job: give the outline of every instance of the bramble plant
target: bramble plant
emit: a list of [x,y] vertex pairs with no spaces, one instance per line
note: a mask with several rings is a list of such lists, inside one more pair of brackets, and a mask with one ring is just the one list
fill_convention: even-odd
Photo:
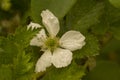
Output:
[[118,54],[120,51],[120,0],[19,0],[1,0],[0,3],[0,80],[120,80],[120,54]]

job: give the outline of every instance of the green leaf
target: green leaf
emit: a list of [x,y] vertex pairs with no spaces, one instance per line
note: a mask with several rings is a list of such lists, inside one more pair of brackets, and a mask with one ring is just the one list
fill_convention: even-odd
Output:
[[81,49],[74,52],[74,57],[77,58],[81,58],[91,56],[95,56],[99,54],[99,44],[97,38],[95,36],[91,35],[87,34],[89,35],[86,35],[86,41],[85,39],[86,43],[85,46]]
[[112,39],[105,45],[101,48],[101,53],[105,53],[104,54],[100,54],[103,55],[107,54],[118,51],[120,50],[120,40],[118,40],[114,38]]
[[0,65],[3,64],[12,64],[13,63],[13,59],[17,54],[18,50],[16,45],[10,40],[6,38],[2,37],[0,37]]
[[67,26],[77,30],[81,30],[79,31],[84,32],[88,29],[89,29],[89,27],[95,24],[99,23],[99,17],[103,14],[104,4],[101,2],[98,3],[93,0],[88,0],[90,1],[86,0],[81,1],[83,0],[78,0],[77,5],[76,3],[75,8],[74,6],[68,15],[67,18]]
[[108,23],[110,27],[110,28],[109,32],[113,34],[113,35],[116,39],[120,40],[120,31],[119,33],[120,27],[120,9],[119,9],[112,7],[109,3],[106,8],[107,13],[106,11],[107,16],[106,17],[108,21]]
[[109,29],[109,23],[106,17],[106,13],[100,18],[100,22],[92,27],[91,29],[92,33],[93,33],[99,36],[100,35],[105,35]]
[[19,27],[16,31],[14,35],[9,35],[8,38],[0,37],[0,65],[4,64],[8,64],[12,65],[13,71],[12,69],[13,73],[13,79],[16,80],[31,80],[32,78],[32,74],[34,73],[33,70],[34,66],[33,66],[34,64],[34,62],[35,61],[31,60],[32,59],[31,56],[32,53],[28,52],[27,53],[27,54],[24,52],[28,50],[29,43],[30,41],[33,37],[38,31],[39,30],[27,30],[27,28],[25,27]]
[[[30,75],[34,71],[32,69],[33,68],[33,62],[30,61],[31,60],[31,56],[29,54],[25,54],[25,52],[24,51],[22,51],[17,55],[17,57],[14,59],[14,64],[13,64],[14,65],[14,75],[16,80],[17,79],[17,80],[21,80],[21,78],[27,78],[25,80],[29,80],[29,79],[27,79],[29,74]],[[29,76],[30,78],[31,76]],[[19,79],[20,78],[20,79]]]
[[30,74],[28,75],[24,75],[16,79],[17,80],[35,80],[31,77],[34,75]]
[[[54,68],[53,68],[49,71],[48,71],[44,77],[43,76],[42,80],[80,80],[85,74],[85,70],[81,67],[77,65],[75,65],[77,64],[73,62],[71,65],[65,68],[58,69]],[[73,76],[73,74],[74,74],[74,75]]]
[[65,15],[75,3],[77,0],[31,0],[31,6],[32,16],[35,21],[40,22],[40,14],[42,10],[48,9],[54,13],[55,15],[56,16],[60,19],[64,17]]
[[102,13],[101,12],[103,11],[100,11],[104,8],[102,3],[100,4],[101,3],[97,4],[90,12],[87,12],[89,13],[84,16],[77,22],[76,27],[80,29],[78,30],[85,30],[89,28],[91,26],[98,23],[99,22],[99,18]]
[[116,26],[112,27],[111,28],[112,33],[115,38],[119,40],[120,40],[120,28],[119,24],[116,28]]
[[10,66],[8,65],[4,65],[0,66],[0,80],[13,80],[12,77],[12,70]]
[[120,9],[113,7],[109,2],[105,2],[105,6],[104,10],[106,15],[107,20],[109,23],[107,24],[111,24],[110,25],[118,21],[119,23],[120,17]]
[[110,3],[117,8],[120,8],[120,0],[109,0]]
[[120,26],[120,9],[118,9],[112,6],[107,2],[106,3],[106,8],[105,9],[106,13],[105,11],[106,17],[106,21],[107,19],[106,23],[109,24],[105,26],[109,26],[109,30],[110,29],[108,32],[112,33],[115,38],[119,40],[120,40],[120,32],[119,34]]
[[35,36],[38,31],[39,30],[32,30],[34,31],[30,30],[29,29],[28,31],[26,26],[22,27],[20,27],[22,26],[18,27],[13,38],[13,39],[17,45],[21,47],[22,48],[27,48],[25,47],[29,46],[30,42],[31,39]]
[[120,68],[119,64],[118,64],[114,62],[106,61],[99,61],[98,60],[97,65],[92,71],[88,73],[89,74],[84,77],[85,79],[82,80],[120,80]]

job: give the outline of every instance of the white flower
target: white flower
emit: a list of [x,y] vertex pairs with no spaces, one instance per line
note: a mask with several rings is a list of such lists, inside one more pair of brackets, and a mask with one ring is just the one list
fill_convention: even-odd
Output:
[[71,63],[72,59],[72,52],[70,52],[78,49],[81,49],[85,44],[85,38],[80,32],[71,30],[71,31],[66,32],[59,40],[56,36],[59,31],[60,27],[59,26],[59,22],[57,18],[58,17],[56,17],[48,10],[44,10],[46,11],[42,11],[41,15],[42,17],[42,21],[45,27],[48,32],[49,35],[48,36],[45,34],[45,30],[43,29],[41,29],[37,35],[31,40],[30,45],[34,46],[38,46],[41,47],[41,48],[44,52],[42,56],[39,59],[36,64],[35,71],[36,72],[45,71],[47,67],[51,66],[52,64],[57,68],[65,67],[69,65]]
[[31,23],[27,26],[27,30],[29,30],[31,27],[32,31],[35,27],[35,29],[43,27],[37,23],[29,22]]

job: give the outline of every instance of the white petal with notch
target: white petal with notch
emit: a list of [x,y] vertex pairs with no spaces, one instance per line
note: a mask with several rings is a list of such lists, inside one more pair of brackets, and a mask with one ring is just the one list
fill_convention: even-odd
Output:
[[43,27],[37,23],[29,22],[31,23],[27,26],[27,30],[29,30],[31,27],[31,30]]
[[60,28],[58,19],[53,13],[48,10],[44,10],[46,11],[42,11],[41,15],[42,17],[42,21],[45,27],[49,33],[51,37],[55,37],[59,31]]
[[44,40],[45,42],[47,35],[46,37],[45,30],[43,29],[41,29],[37,35],[30,41],[30,45],[34,46],[38,46],[39,47],[43,45],[44,44]]
[[52,61],[53,65],[57,68],[65,67],[69,65],[71,63],[72,59],[72,52],[68,50],[59,48],[58,48],[53,52]]
[[66,32],[61,38],[59,42],[61,47],[68,49],[72,51],[79,49],[81,49],[85,44],[85,40],[84,42],[85,38],[80,32],[71,30],[71,31]]
[[44,54],[43,52],[43,54],[39,59],[36,64],[35,68],[35,72],[38,72],[45,71],[47,67],[51,66],[51,59],[52,55],[50,51],[51,50],[46,50]]

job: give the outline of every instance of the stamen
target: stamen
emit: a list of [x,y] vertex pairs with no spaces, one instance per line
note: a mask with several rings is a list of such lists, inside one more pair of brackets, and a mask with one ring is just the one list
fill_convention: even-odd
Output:
[[58,44],[58,39],[56,38],[47,38],[47,39],[45,43],[46,47],[52,51],[56,48],[58,47],[59,43]]

